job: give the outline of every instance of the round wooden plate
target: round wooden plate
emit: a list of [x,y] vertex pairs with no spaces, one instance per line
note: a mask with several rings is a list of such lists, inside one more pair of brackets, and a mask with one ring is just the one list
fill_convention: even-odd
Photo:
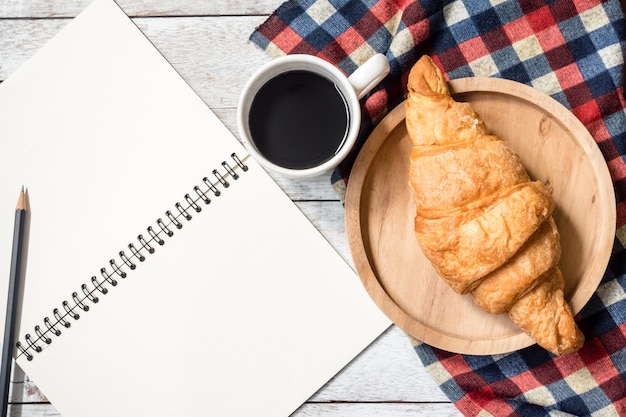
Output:
[[[514,325],[506,314],[496,315],[485,313],[472,303],[471,296],[455,294],[436,273],[419,248],[413,230],[414,206],[412,193],[408,186],[408,170],[411,145],[405,126],[405,110],[403,102],[385,117],[375,129],[360,152],[350,176],[346,197],[346,227],[349,244],[357,270],[368,293],[383,312],[396,324],[410,335],[433,346],[453,352],[472,354],[495,354],[513,351],[532,345],[534,341]],[[478,77],[453,80],[449,84],[455,100],[471,102],[490,130],[507,142],[520,156],[532,178],[543,181],[551,187],[557,206],[554,216],[561,235],[562,255],[560,265],[566,281],[565,294],[574,313],[579,312],[596,289],[605,271],[612,248],[615,230],[615,202],[612,182],[604,159],[592,137],[578,119],[563,106],[548,96],[528,86],[508,80]]]

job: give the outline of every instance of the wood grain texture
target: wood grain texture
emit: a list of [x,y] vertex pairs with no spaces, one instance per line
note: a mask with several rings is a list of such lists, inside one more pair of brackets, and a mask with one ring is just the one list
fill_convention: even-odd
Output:
[[423,403],[383,404],[363,404],[343,403],[327,404],[307,403],[300,408],[297,412],[293,414],[293,417],[360,417],[364,416],[405,417],[457,417],[460,415],[458,411],[446,404],[433,403],[421,404]]
[[[248,41],[247,37],[283,0],[231,0],[218,2],[201,0],[117,0],[119,4],[225,124],[237,136],[235,120],[238,94],[248,76],[269,57]],[[428,376],[401,330],[392,327],[299,409],[294,416],[357,417],[369,416],[404,417],[421,417],[426,416],[457,417],[461,415]],[[3,0],[0,4],[0,81],[5,79],[73,17],[85,7],[91,0]],[[278,183],[345,258],[351,258],[343,230],[343,208],[329,184],[328,176],[304,181],[275,177]],[[12,378],[10,417],[55,417],[59,415],[27,376],[17,369]]]
[[[293,417],[371,417],[375,416],[394,417],[460,417],[460,412],[448,403],[402,403],[398,404],[392,403],[322,403],[309,403],[305,404],[292,414]],[[20,417],[63,417],[49,404],[19,404],[9,406],[9,416]]]
[[[152,1],[130,0],[116,0],[117,4],[131,17],[140,16],[192,16],[213,15],[217,16],[238,15],[269,15],[279,4],[274,0],[260,0],[250,1],[246,0],[212,1],[186,0],[160,0]],[[91,0],[33,0],[29,1],[15,0],[4,0],[0,5],[0,18],[45,18],[74,17],[89,4]]]
[[[211,108],[233,108],[237,106],[238,94],[247,79],[258,66],[270,58],[248,40],[249,33],[265,19],[254,15],[233,17],[145,18],[133,19],[137,25],[180,74]],[[70,21],[68,19],[43,19],[39,20],[0,20],[0,81],[5,79]]]
[[[213,2],[201,0],[118,0],[118,3],[175,68],[232,132],[238,137],[236,126],[236,108],[239,92],[254,70],[269,59],[266,54],[248,40],[248,36],[280,4],[282,0],[238,0],[223,2]],[[461,415],[435,384],[422,366],[406,336],[399,328],[394,325],[297,411],[296,416],[369,416],[376,415],[414,417],[433,416],[452,417]],[[88,4],[90,0],[5,0],[0,3],[0,81],[8,77]],[[344,229],[344,208],[330,185],[329,175],[303,180],[284,178],[272,174],[275,180],[345,259],[352,264]],[[18,368],[13,369],[9,417],[55,417],[59,415],[32,381]]]
[[[356,267],[371,296],[395,323],[417,339],[449,351],[472,354],[490,354],[505,353],[528,346],[535,342],[510,321],[507,315],[488,314],[476,306],[469,297],[456,294],[442,280],[419,248],[414,231],[415,204],[408,183],[409,157],[412,147],[404,124],[405,110],[402,103],[380,123],[369,138],[357,160],[350,179],[346,200],[346,218],[348,239]],[[565,293],[574,314],[580,311],[596,289],[603,275],[611,253],[615,226],[615,203],[612,181],[602,155],[588,131],[568,110],[550,97],[522,84],[500,79],[484,78],[467,78],[450,81],[450,88],[456,100],[470,102],[492,133],[500,137],[519,155],[531,178],[542,181],[548,185],[556,202],[554,217],[560,230],[562,252],[560,266],[566,281]]]

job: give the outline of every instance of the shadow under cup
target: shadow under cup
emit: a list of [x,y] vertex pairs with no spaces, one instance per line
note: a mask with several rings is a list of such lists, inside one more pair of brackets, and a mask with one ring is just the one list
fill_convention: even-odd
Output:
[[310,65],[300,62],[294,62],[290,65],[282,63],[280,68],[269,67],[265,72],[257,76],[247,88],[247,97],[240,110],[242,114],[241,127],[244,131],[242,136],[249,150],[261,164],[274,170],[289,175],[316,175],[328,171],[336,166],[352,148],[360,126],[360,105],[355,92],[348,80],[338,69],[331,65]]

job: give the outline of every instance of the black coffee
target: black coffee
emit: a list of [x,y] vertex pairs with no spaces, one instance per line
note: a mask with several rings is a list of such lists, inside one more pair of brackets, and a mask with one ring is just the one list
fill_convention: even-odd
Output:
[[250,133],[259,152],[270,161],[277,165],[292,169],[307,169],[325,162],[336,154],[346,139],[349,125],[349,114],[346,101],[334,83],[322,76],[305,71],[295,70],[281,74],[270,80],[259,90],[252,102],[249,115]]

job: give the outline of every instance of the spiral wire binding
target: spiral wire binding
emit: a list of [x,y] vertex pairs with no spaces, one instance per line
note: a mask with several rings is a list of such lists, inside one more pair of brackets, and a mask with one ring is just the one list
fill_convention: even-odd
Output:
[[15,342],[19,357],[23,355],[30,361],[34,359],[34,354],[42,351],[46,345],[50,345],[53,341],[52,336],[59,337],[62,333],[61,328],[70,328],[72,320],[78,320],[83,312],[89,311],[90,305],[98,303],[101,296],[106,295],[110,289],[118,284],[118,278],[127,278],[127,270],[135,270],[138,264],[144,262],[148,255],[155,253],[155,247],[164,245],[166,241],[164,237],[168,238],[174,236],[174,230],[181,229],[185,222],[192,220],[192,213],[200,213],[203,206],[210,204],[213,198],[219,197],[223,189],[228,188],[233,180],[237,181],[240,177],[239,171],[244,172],[248,171],[248,167],[234,152],[228,161],[222,161],[220,170],[214,169],[209,176],[202,178],[202,186],[193,186],[193,193],[185,194],[181,202],[176,202],[173,210],[166,210],[164,218],[156,219],[156,227],[150,226],[146,228],[147,235],[139,234],[135,241],[128,244],[128,251],[123,250],[118,253],[118,258],[108,260],[108,266],[100,269],[100,276],[96,275],[92,276],[89,284],[83,283],[79,291],[71,293],[71,297],[61,303],[61,308],[55,308],[52,312],[52,316],[43,318],[43,326],[38,325],[34,326],[34,335],[26,333],[22,341]]

